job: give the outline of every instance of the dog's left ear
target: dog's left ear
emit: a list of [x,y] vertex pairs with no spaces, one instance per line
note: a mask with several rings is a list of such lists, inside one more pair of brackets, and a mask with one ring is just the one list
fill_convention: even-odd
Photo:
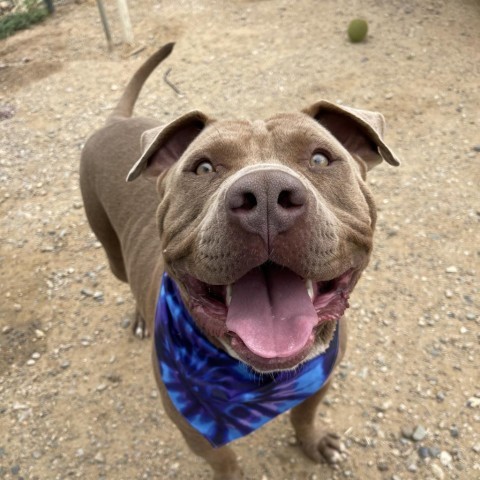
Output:
[[381,163],[382,159],[391,165],[400,166],[400,161],[393,152],[383,141],[385,122],[383,115],[379,113],[342,106],[325,101],[320,101],[302,111],[312,117],[333,134],[342,145],[355,157],[363,162],[368,170]]
[[157,176],[176,162],[183,154],[191,143],[202,131],[208,122],[212,121],[204,113],[197,111],[192,111],[178,118],[172,122],[164,126],[158,127],[145,131],[141,137],[141,156],[129,172],[126,178],[127,182],[134,180],[144,172],[151,176]]

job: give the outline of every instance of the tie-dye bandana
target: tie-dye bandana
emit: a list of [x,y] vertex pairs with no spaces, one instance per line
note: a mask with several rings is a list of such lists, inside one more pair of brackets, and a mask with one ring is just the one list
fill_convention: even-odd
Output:
[[303,364],[295,370],[261,375],[215,346],[201,333],[184,306],[176,285],[168,275],[164,274],[155,316],[155,344],[160,373],[173,404],[195,429],[203,435],[213,446],[218,447],[249,434],[277,416],[295,406],[319,390],[324,385],[332,370],[338,353],[338,327],[330,345],[325,353]]

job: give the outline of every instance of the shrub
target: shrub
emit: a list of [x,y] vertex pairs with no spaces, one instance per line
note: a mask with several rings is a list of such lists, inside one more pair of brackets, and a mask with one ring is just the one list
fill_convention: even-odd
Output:
[[18,11],[12,12],[0,17],[0,39],[3,39],[11,35],[16,31],[28,28],[32,25],[43,20],[49,15],[45,8],[39,6],[36,1],[27,1],[25,4],[25,9],[22,11]]

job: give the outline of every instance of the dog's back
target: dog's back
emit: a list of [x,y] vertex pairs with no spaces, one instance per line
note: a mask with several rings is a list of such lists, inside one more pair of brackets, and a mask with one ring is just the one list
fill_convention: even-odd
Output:
[[[128,84],[123,95],[106,122],[105,126],[93,134],[87,141],[82,152],[80,168],[80,184],[86,215],[92,229],[106,251],[111,270],[117,278],[130,284],[139,306],[145,304],[144,298],[151,281],[151,275],[144,273],[153,271],[161,260],[158,243],[144,240],[157,236],[155,217],[155,212],[158,202],[154,180],[143,178],[137,182],[127,183],[126,178],[129,170],[141,153],[140,138],[143,132],[158,125],[155,120],[144,118],[130,118],[136,100],[145,81],[155,68],[160,63],[171,53],[174,44],[167,44],[147,60],[137,71]],[[138,312],[144,317],[147,312]]]

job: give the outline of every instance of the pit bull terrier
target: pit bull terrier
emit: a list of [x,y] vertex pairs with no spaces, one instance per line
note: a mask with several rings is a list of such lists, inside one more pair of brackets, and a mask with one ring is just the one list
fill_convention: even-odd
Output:
[[300,112],[280,113],[265,120],[218,120],[194,110],[163,126],[148,118],[131,118],[133,106],[148,75],[172,52],[173,44],[166,45],[145,62],[135,74],[105,126],[91,136],[84,147],[81,162],[81,189],[88,221],[105,250],[114,276],[129,284],[136,301],[136,332],[153,331],[153,367],[165,410],[181,432],[191,450],[209,463],[217,480],[241,479],[241,470],[229,442],[246,435],[286,410],[291,410],[291,422],[302,450],[314,461],[338,462],[342,448],[339,437],[320,428],[315,422],[316,408],[329,386],[334,367],[342,360],[346,344],[345,312],[349,296],[369,261],[376,218],[375,204],[366,182],[367,172],[383,160],[397,167],[399,160],[383,141],[384,117],[380,114],[320,101]]

